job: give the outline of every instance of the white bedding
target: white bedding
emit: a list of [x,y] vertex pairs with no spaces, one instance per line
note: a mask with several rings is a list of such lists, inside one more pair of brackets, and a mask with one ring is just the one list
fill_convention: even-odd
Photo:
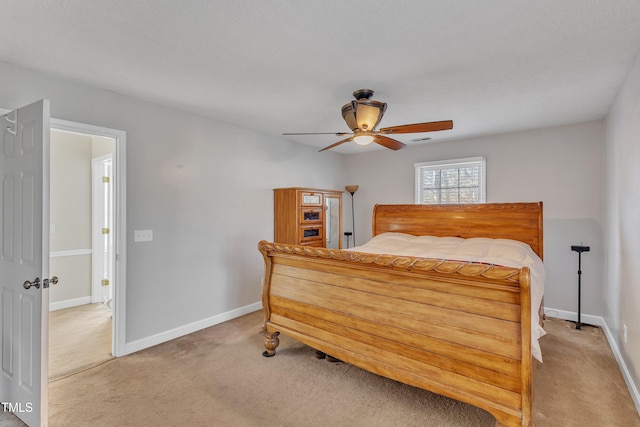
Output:
[[401,255],[437,259],[477,262],[515,268],[529,267],[531,273],[532,347],[532,354],[537,360],[542,361],[542,357],[538,339],[547,333],[540,325],[538,309],[541,303],[544,292],[545,271],[543,263],[530,246],[522,242],[512,240],[483,238],[471,238],[467,239],[451,237],[416,236],[400,233],[383,233],[376,236],[367,243],[347,250],[370,253]]

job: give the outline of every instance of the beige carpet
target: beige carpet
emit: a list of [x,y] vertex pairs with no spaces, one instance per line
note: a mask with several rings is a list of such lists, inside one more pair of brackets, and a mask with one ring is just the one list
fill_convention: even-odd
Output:
[[111,350],[112,324],[111,312],[102,303],[84,305],[50,312],[49,331],[49,380],[54,381],[100,364],[112,358]]
[[[50,426],[261,426],[403,426],[493,426],[495,421],[490,414],[468,405],[374,375],[343,363],[332,363],[314,358],[315,351],[283,335],[275,358],[262,358],[263,339],[258,333],[262,319],[260,311],[122,358],[119,358],[50,384]],[[534,422],[537,427],[567,427],[640,426],[640,419],[601,329],[586,326],[580,331],[573,330],[573,323],[548,318],[545,326],[549,334],[540,340],[546,363],[537,365],[535,383]]]
[[640,426],[640,418],[634,406],[627,387],[604,334],[600,328],[583,325],[581,330],[575,330],[575,323],[550,318],[545,324],[546,336],[541,339],[544,363],[538,366],[535,379],[534,420],[537,427],[552,426],[578,427],[582,426],[621,427],[631,427]]

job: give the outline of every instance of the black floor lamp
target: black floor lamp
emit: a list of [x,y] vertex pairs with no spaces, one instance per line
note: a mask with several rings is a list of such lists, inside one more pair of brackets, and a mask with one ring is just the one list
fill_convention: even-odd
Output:
[[[350,193],[351,194],[352,202],[352,230],[353,240],[353,244],[354,248],[356,246],[355,233],[355,224],[354,203],[354,199],[353,197],[355,192],[358,190],[359,186],[357,185],[347,185],[349,186],[345,186],[346,191]],[[344,233],[347,237],[347,249],[349,246],[349,233]]]
[[581,266],[581,253],[591,251],[589,246],[576,245],[572,245],[571,250],[578,253],[578,313],[578,318],[575,329],[581,329],[582,324],[581,321],[581,273],[582,275]]

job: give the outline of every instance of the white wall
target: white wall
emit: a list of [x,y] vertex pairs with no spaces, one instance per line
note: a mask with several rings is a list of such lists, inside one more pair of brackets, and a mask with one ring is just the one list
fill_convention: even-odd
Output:
[[[76,84],[5,63],[0,64],[0,107],[13,108],[44,98],[51,100],[51,117],[127,131],[127,284],[126,343],[132,342],[213,317],[260,301],[260,279],[263,273],[263,261],[257,249],[258,240],[273,238],[273,188],[296,186],[336,189],[344,187],[344,157],[331,152],[318,155],[317,150],[213,120],[148,103],[115,93]],[[134,229],[153,229],[153,242],[133,243]]]
[[[347,182],[361,186],[354,197],[355,205],[357,242],[362,243],[371,236],[371,216],[374,203],[414,203],[414,163],[426,161],[485,156],[487,161],[487,202],[544,201],[544,258],[547,275],[545,290],[545,307],[577,313],[577,254],[570,250],[571,245],[582,244],[591,246],[591,252],[582,255],[582,313],[603,316],[602,292],[603,272],[602,221],[604,126],[602,120],[579,124],[423,145],[394,152],[386,150],[347,156]],[[345,204],[346,218],[351,218],[349,195]],[[350,219],[344,225],[350,230]]]
[[50,286],[50,302],[56,307],[66,307],[63,302],[73,300],[87,300],[91,295],[91,256],[90,251],[92,246],[91,233],[91,140],[89,136],[53,130],[50,139],[50,221],[51,225],[50,244],[51,257],[50,264],[50,273],[60,278],[59,285]]
[[[605,320],[613,334],[620,352],[636,386],[640,386],[640,303],[640,172],[640,160],[640,57],[638,57],[609,114],[606,124],[606,175],[604,204],[605,208],[606,228],[605,243],[606,253],[604,298],[605,302]],[[628,335],[627,344],[623,338],[623,325],[627,325]]]
[[108,137],[104,137],[95,135],[90,135],[92,144],[91,147],[91,152],[92,158],[96,158],[104,156],[110,154],[115,156],[115,145],[116,141],[112,138]]

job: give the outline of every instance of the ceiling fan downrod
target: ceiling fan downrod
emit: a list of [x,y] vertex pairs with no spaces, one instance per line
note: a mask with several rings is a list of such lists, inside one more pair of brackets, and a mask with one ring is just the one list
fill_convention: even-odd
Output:
[[369,89],[361,89],[354,91],[353,94],[352,94],[356,100],[367,99],[367,100],[372,98],[373,94],[375,93],[373,90]]

